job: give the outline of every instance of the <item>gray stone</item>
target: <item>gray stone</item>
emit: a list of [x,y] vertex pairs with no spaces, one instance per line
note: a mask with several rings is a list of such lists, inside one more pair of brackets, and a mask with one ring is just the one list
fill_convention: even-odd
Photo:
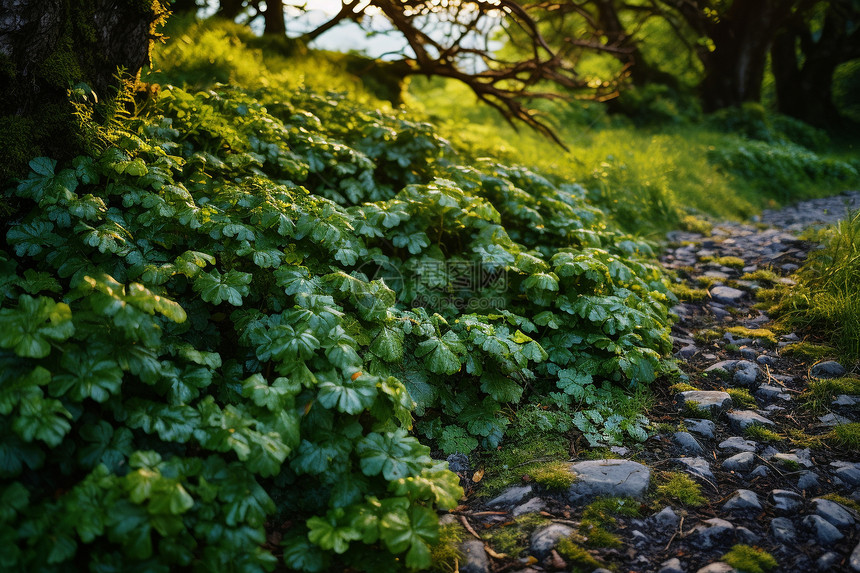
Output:
[[850,423],[852,420],[844,416],[831,412],[831,413],[821,416],[818,418],[822,425],[827,426],[835,426]]
[[719,391],[686,391],[679,394],[682,405],[691,403],[700,408],[708,410],[715,414],[724,411],[732,406],[732,399],[728,393]]
[[677,558],[672,558],[662,563],[661,567],[657,573],[685,573],[685,571],[681,564],[680,560]]
[[513,486],[506,489],[498,496],[489,501],[488,505],[492,507],[509,506],[515,506],[521,502],[532,493],[532,486],[528,485],[523,486]]
[[803,506],[804,501],[801,495],[791,490],[775,489],[771,491],[769,496],[777,513],[794,514]]
[[750,410],[734,410],[728,412],[727,415],[729,422],[736,428],[742,430],[751,425],[758,424],[769,426],[774,426],[774,422]]
[[776,454],[781,453],[777,449],[772,446],[768,446],[760,453],[760,457],[766,460],[770,460]]
[[757,448],[756,442],[737,436],[727,438],[717,446],[722,449],[734,450],[744,452],[755,452]]
[[630,534],[632,542],[635,547],[640,548],[647,546],[653,545],[654,541],[653,539],[641,531],[639,530],[632,530]]
[[706,459],[701,457],[696,457],[694,458],[675,458],[674,461],[682,465],[684,465],[687,472],[711,482],[716,481],[714,476]]
[[800,472],[797,484],[797,488],[801,490],[808,490],[817,489],[819,486],[818,475],[814,472],[805,470]]
[[757,544],[761,541],[761,537],[749,529],[745,527],[737,526],[735,530],[737,542],[746,544],[751,545]]
[[756,363],[745,360],[737,362],[733,377],[734,382],[742,386],[749,387],[754,386],[759,375],[759,368]]
[[606,459],[578,462],[569,466],[576,479],[568,491],[568,497],[571,501],[602,496],[630,497],[641,498],[645,493],[650,483],[650,469],[641,464],[627,460]]
[[706,438],[714,439],[716,427],[713,421],[702,419],[685,419],[684,423],[690,432],[696,433]]
[[723,461],[722,466],[725,470],[743,472],[751,468],[755,463],[756,459],[754,454],[750,452],[741,452],[730,457]]
[[756,493],[750,490],[740,489],[735,492],[723,506],[723,509],[727,511],[737,511],[760,510],[762,507],[760,502]]
[[791,396],[781,387],[768,384],[761,384],[755,392],[756,397],[766,401],[774,400],[778,399],[786,401],[791,400]]
[[470,539],[460,544],[460,549],[463,555],[463,561],[459,566],[461,573],[487,573],[490,569],[490,562],[482,541],[475,539]]
[[449,470],[455,473],[468,472],[470,468],[470,464],[468,456],[462,453],[455,453],[448,456],[446,460],[449,466]]
[[610,448],[610,452],[616,455],[621,456],[625,456],[629,453],[629,449],[627,447],[621,446],[611,446]]
[[655,526],[664,530],[674,530],[680,522],[680,518],[671,507],[667,506],[659,512],[648,519]]
[[570,537],[574,533],[574,529],[566,525],[554,523],[545,527],[539,528],[532,534],[530,542],[532,554],[541,561],[548,556],[561,539]]
[[788,545],[792,544],[796,538],[796,532],[793,524],[791,520],[785,517],[776,517],[771,521],[770,530],[771,535],[779,542]]
[[756,363],[763,365],[772,366],[776,363],[773,357],[766,355],[759,355],[756,359]]
[[737,573],[737,570],[727,563],[723,562],[716,562],[708,565],[697,570],[697,573]]
[[746,359],[750,360],[754,360],[758,357],[758,353],[753,349],[748,347],[740,348],[740,354]]
[[684,452],[694,454],[704,454],[704,450],[697,440],[688,432],[675,432],[674,436],[674,440]]
[[840,394],[832,401],[832,405],[841,406],[852,406],[860,404],[860,396],[854,395]]
[[778,453],[774,455],[772,459],[789,466],[794,465],[803,466],[809,468],[813,467],[814,463],[811,459],[810,454],[810,449],[794,450],[790,453]]
[[848,564],[852,571],[860,572],[860,543],[858,543],[851,554],[849,560]]
[[821,378],[834,378],[842,376],[846,373],[846,369],[842,365],[835,361],[823,361],[825,362],[820,362],[812,366],[810,373],[812,377]]
[[840,555],[834,552],[827,552],[819,557],[815,562],[816,568],[820,571],[832,571],[834,567],[840,559]]
[[720,518],[711,518],[704,521],[695,527],[692,532],[703,548],[709,549],[717,545],[722,545],[730,543],[734,540],[735,534],[735,527],[729,522]]
[[803,525],[808,529],[814,532],[820,542],[824,545],[830,545],[842,539],[844,536],[838,529],[819,515],[808,515],[802,519]]
[[835,470],[835,475],[841,479],[846,484],[852,487],[860,487],[860,468],[849,466],[843,466]]
[[675,353],[676,356],[682,358],[689,358],[695,355],[699,351],[698,347],[694,344],[684,346]]
[[838,528],[848,528],[855,524],[856,520],[846,508],[835,502],[827,499],[819,498],[814,498],[812,502],[814,508],[814,512],[822,517],[827,521]]
[[730,374],[735,370],[736,365],[738,361],[736,360],[724,360],[719,362],[712,365],[705,369],[705,372],[717,372],[721,371]]
[[747,477],[749,478],[760,477],[766,477],[770,475],[770,472],[767,466],[763,465],[758,465],[751,471],[749,473]]
[[439,524],[443,526],[458,523],[458,518],[453,514],[447,513],[440,516],[439,520]]
[[516,517],[528,513],[536,513],[546,509],[546,503],[541,498],[535,497],[520,505],[519,505],[512,510],[512,516]]

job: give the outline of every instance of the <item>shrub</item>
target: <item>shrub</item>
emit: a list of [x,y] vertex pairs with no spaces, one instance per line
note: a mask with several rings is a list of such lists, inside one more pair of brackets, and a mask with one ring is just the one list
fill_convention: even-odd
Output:
[[[354,107],[340,96],[267,89],[252,93],[224,86],[197,95],[167,85],[155,109],[120,126],[125,129],[103,153],[64,164],[37,157],[26,180],[7,192],[32,207],[5,234],[9,251],[0,252],[0,389],[3,497],[15,499],[14,509],[3,513],[0,536],[23,549],[3,554],[4,566],[29,569],[87,561],[95,567],[162,569],[189,565],[259,571],[275,566],[263,526],[279,523],[286,566],[311,571],[343,566],[369,570],[427,567],[438,530],[435,509],[455,506],[461,494],[457,480],[411,433],[413,412],[423,417],[423,437],[441,444],[452,427],[461,444],[498,446],[509,422],[501,407],[545,395],[591,440],[645,439],[645,418],[615,413],[627,387],[646,386],[666,365],[661,357],[669,351],[666,282],[646,244],[606,228],[600,212],[588,206],[576,188],[550,182],[533,172],[488,161],[464,166],[431,126]],[[485,273],[470,283],[452,273],[463,269]]]

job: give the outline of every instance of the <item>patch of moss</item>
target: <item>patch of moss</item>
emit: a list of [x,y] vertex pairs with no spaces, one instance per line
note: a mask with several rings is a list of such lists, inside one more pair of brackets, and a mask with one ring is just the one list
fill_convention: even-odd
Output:
[[802,359],[817,361],[829,357],[833,357],[838,354],[837,350],[832,346],[807,342],[796,342],[787,345],[782,348],[780,353],[786,356],[790,356]]
[[836,426],[824,437],[831,444],[849,449],[856,450],[860,449],[860,423],[849,423]]
[[[713,226],[710,222],[693,215],[686,215],[680,219],[680,225],[681,229],[689,232],[701,234],[706,236],[710,236],[713,228]],[[685,241],[686,244],[691,242]]]
[[675,283],[670,286],[670,289],[680,301],[700,301],[709,298],[709,292],[705,289],[699,289],[691,287],[686,283]]
[[545,432],[530,432],[528,435],[508,441],[503,445],[502,449],[486,451],[481,455],[480,465],[485,466],[485,475],[481,482],[483,486],[477,494],[483,497],[495,495],[509,485],[518,482],[524,474],[531,475],[535,469],[549,461],[555,461],[568,458],[569,441],[562,435]]
[[719,280],[716,278],[702,275],[702,276],[695,277],[696,282],[700,285],[705,288],[709,288]]
[[621,543],[619,538],[610,532],[608,528],[616,524],[615,516],[620,515],[631,517],[639,516],[639,504],[631,498],[610,497],[598,499],[587,506],[583,512],[579,530],[581,534],[587,537],[586,543],[587,547],[619,547]]
[[587,460],[610,459],[615,459],[621,457],[616,454],[612,452],[609,448],[605,447],[601,447],[588,450],[581,452],[580,457]]
[[734,268],[743,268],[746,264],[742,258],[733,256],[724,256],[713,259],[713,263],[714,262],[722,266]]
[[683,505],[690,507],[698,507],[703,505],[708,502],[705,497],[701,494],[701,486],[686,474],[679,472],[669,472],[663,476],[663,483],[657,484],[657,495],[665,499],[677,501]]
[[775,344],[777,341],[775,333],[771,330],[762,328],[758,329],[752,329],[741,326],[726,328],[726,332],[742,337],[746,338],[763,339]]
[[529,472],[532,479],[539,484],[549,489],[567,489],[574,481],[574,477],[570,470],[570,463],[562,461],[543,463]]
[[694,386],[690,385],[691,384],[681,382],[679,383],[673,384],[670,388],[673,392],[678,393],[689,391],[694,391],[699,389]]
[[729,388],[725,390],[732,399],[734,405],[752,408],[756,407],[757,403],[755,399],[746,388]]
[[773,271],[769,269],[759,269],[751,273],[746,273],[741,276],[741,280],[763,281],[771,283],[775,283],[779,281],[781,277]]
[[562,538],[558,543],[556,548],[560,556],[563,557],[571,568],[571,573],[586,572],[590,572],[605,565],[596,559],[584,548],[567,538]]
[[802,468],[801,464],[795,460],[782,458],[775,458],[778,462],[781,465],[792,472],[796,471],[800,471]]
[[802,430],[793,428],[789,428],[787,431],[790,443],[794,446],[805,448],[816,448],[821,446],[823,442],[822,436],[811,436]]
[[782,441],[783,437],[777,433],[759,424],[753,424],[744,428],[744,434],[748,437],[755,440],[766,443],[772,443]]
[[488,530],[489,541],[494,550],[512,557],[520,556],[528,548],[528,540],[533,531],[549,522],[545,517],[535,513],[529,513],[516,518],[511,522],[500,524]]
[[809,383],[805,392],[801,395],[800,399],[805,407],[815,412],[822,411],[828,408],[834,397],[839,394],[843,394],[856,395],[860,394],[860,378],[844,377],[843,378],[825,379],[817,379],[813,380]]
[[439,538],[437,542],[431,546],[431,556],[432,570],[437,571],[453,572],[457,570],[457,563],[464,559],[459,547],[465,536],[465,531],[459,524],[452,523],[441,526],[439,532]]
[[713,341],[719,339],[722,335],[720,331],[713,329],[706,329],[698,331],[694,335],[694,341],[701,343],[705,343]]
[[775,558],[762,549],[747,545],[739,544],[732,547],[729,552],[722,556],[722,560],[729,564],[740,573],[766,573],[778,566],[778,563]]
[[684,415],[691,418],[704,419],[710,420],[714,418],[711,410],[700,406],[694,402],[690,401],[684,403]]
[[856,512],[860,513],[860,503],[851,499],[845,497],[835,493],[830,493],[822,496],[822,498],[830,500],[840,504]]

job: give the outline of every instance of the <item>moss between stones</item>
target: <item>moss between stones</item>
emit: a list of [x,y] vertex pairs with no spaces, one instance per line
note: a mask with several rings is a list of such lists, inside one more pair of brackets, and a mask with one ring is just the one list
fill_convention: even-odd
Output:
[[768,553],[762,549],[747,545],[739,544],[732,547],[730,551],[723,556],[722,560],[729,564],[741,573],[766,573],[778,566],[778,562]]
[[587,547],[600,547],[609,548],[622,546],[619,538],[606,529],[617,524],[614,516],[619,515],[631,517],[639,516],[639,504],[633,498],[610,497],[596,500],[587,506],[583,512],[579,532],[587,538],[586,543]]
[[780,350],[781,354],[808,360],[820,360],[827,357],[836,356],[838,353],[836,349],[828,345],[805,342],[795,342],[787,345]]
[[465,531],[460,525],[453,523],[440,526],[439,541],[431,546],[431,554],[432,570],[437,571],[441,571],[452,572],[457,570],[457,563],[463,561],[463,556],[459,546],[465,536]]
[[735,406],[740,406],[752,408],[756,407],[757,403],[754,397],[750,394],[748,389],[742,388],[729,388],[724,391],[729,394]]
[[570,463],[562,461],[556,461],[542,464],[530,471],[530,475],[535,482],[550,489],[567,489],[574,481],[574,477],[570,470]]
[[827,500],[833,501],[850,509],[856,512],[860,513],[860,503],[851,499],[845,497],[835,493],[830,493],[821,497]]
[[504,523],[488,530],[489,542],[495,551],[513,557],[519,556],[527,550],[529,538],[533,531],[550,522],[544,517],[535,513],[529,513],[516,518],[511,522]]
[[817,379],[810,382],[805,392],[801,395],[800,399],[805,407],[816,412],[827,409],[835,396],[839,394],[843,394],[856,395],[860,394],[860,379],[848,377],[828,379]]
[[708,290],[704,289],[698,289],[691,287],[686,283],[675,283],[670,286],[671,292],[681,301],[700,301],[709,298]]
[[667,500],[672,500],[680,502],[683,505],[690,507],[698,507],[707,503],[706,499],[701,493],[701,486],[686,474],[678,472],[668,472],[662,476],[662,483],[657,486],[657,491],[658,495]]
[[773,271],[769,269],[759,269],[751,273],[746,273],[741,276],[741,280],[766,281],[766,282],[775,283],[779,281],[781,277]]
[[748,338],[763,339],[775,344],[776,342],[776,334],[771,330],[762,328],[758,329],[752,329],[741,326],[726,328],[726,332],[742,337]]
[[588,551],[568,538],[564,538],[559,541],[556,549],[561,557],[563,557],[571,568],[571,573],[589,573],[594,570],[605,566],[604,564],[592,557]]
[[689,391],[695,391],[700,389],[687,383],[679,383],[673,384],[670,388],[673,392],[678,393]]
[[828,442],[834,445],[854,450],[860,449],[860,423],[847,423],[835,427],[824,437]]
[[750,438],[761,442],[772,443],[782,441],[783,437],[777,433],[759,424],[753,424],[744,428],[744,435]]

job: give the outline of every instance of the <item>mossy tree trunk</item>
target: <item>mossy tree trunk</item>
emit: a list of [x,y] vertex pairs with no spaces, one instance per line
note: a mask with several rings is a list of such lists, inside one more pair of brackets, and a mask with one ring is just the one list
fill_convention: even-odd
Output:
[[166,16],[167,0],[0,0],[0,134],[0,147],[7,155],[0,163],[0,181],[21,173],[32,156],[41,155],[63,158],[81,151],[83,143],[67,90],[83,82],[102,101],[111,97],[118,68],[123,68],[134,76],[147,63],[156,25]]

